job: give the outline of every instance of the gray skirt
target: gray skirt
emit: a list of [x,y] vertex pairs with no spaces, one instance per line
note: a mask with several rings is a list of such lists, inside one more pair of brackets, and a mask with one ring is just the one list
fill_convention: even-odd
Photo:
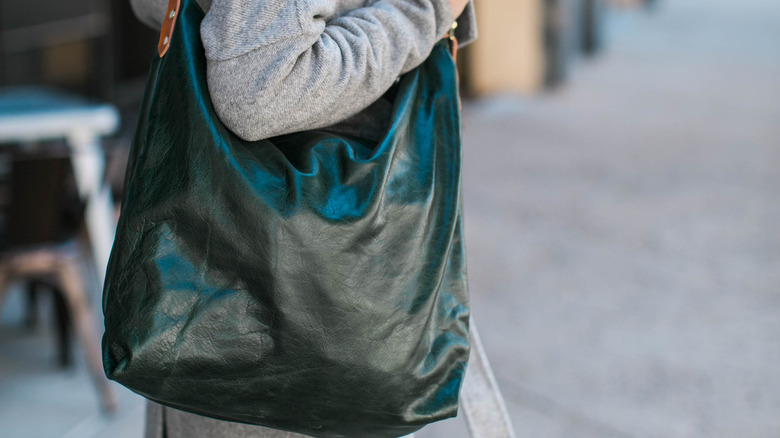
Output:
[[147,400],[145,438],[306,438],[304,435],[257,426],[217,420],[165,407]]
[[[306,438],[309,436],[288,432],[257,426],[217,420],[169,408],[147,400],[145,432],[145,438]],[[414,438],[414,434],[406,436],[406,438]]]

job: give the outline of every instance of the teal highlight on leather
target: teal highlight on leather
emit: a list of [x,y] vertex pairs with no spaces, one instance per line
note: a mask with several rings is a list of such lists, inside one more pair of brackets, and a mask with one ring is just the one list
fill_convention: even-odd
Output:
[[184,0],[168,53],[153,63],[128,166],[125,197],[104,289],[105,334],[102,341],[106,376],[161,404],[214,418],[260,425],[321,437],[385,438],[409,434],[430,422],[455,415],[469,350],[468,328],[469,314],[461,207],[460,117],[455,68],[445,40],[437,44],[424,64],[403,76],[395,94],[392,121],[380,142],[315,130],[247,143],[229,132],[215,115],[207,89],[199,26],[204,14],[194,1]]

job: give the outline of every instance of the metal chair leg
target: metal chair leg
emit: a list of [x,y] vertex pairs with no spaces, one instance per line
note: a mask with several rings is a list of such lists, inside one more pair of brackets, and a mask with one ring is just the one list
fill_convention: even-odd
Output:
[[61,367],[66,368],[72,364],[72,350],[71,346],[72,320],[65,295],[61,288],[54,286],[49,286],[54,300],[54,306],[55,326],[57,339],[59,363]]
[[38,310],[39,287],[40,283],[34,280],[30,280],[26,282],[26,307],[25,324],[28,330],[32,331],[38,328],[40,322],[40,318]]
[[0,313],[2,309],[4,298],[7,292],[7,288],[11,279],[8,271],[0,264]]

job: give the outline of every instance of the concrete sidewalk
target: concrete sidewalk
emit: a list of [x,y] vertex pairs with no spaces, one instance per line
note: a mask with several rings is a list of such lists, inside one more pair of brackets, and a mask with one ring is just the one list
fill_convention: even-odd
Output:
[[579,65],[564,89],[537,99],[496,99],[469,107],[466,116],[465,205],[473,311],[520,437],[780,437],[780,215],[780,3],[771,0],[729,1],[674,0],[662,2],[657,13],[613,17],[605,55]]
[[[467,104],[464,110],[466,226],[473,312],[506,399],[518,436],[559,438],[780,437],[780,144],[780,2],[773,0],[667,0],[654,13],[630,12],[612,15],[604,55],[576,65],[566,88],[535,98],[500,97]],[[96,413],[95,394],[84,371],[59,372],[54,365],[52,340],[42,333],[25,333],[13,318],[16,297],[11,297],[0,326],[0,436],[9,438],[84,437],[140,438],[144,402],[123,390],[121,413],[109,420]],[[461,418],[426,427],[417,438],[466,438]]]

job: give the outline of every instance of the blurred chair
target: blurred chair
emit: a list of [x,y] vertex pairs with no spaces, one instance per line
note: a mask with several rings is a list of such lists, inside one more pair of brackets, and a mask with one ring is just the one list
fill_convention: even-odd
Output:
[[[6,229],[5,246],[0,255],[0,304],[10,282],[15,279],[24,279],[36,289],[45,284],[54,291],[60,306],[56,307],[61,340],[67,340],[67,321],[72,321],[75,333],[83,350],[87,365],[100,395],[103,408],[110,411],[115,409],[117,402],[111,387],[103,374],[97,330],[89,301],[87,284],[83,275],[83,262],[89,259],[89,252],[78,239],[83,212],[98,279],[102,283],[115,225],[115,214],[109,190],[103,183],[104,157],[98,139],[114,131],[118,123],[116,113],[111,107],[91,104],[82,100],[44,89],[0,90],[0,143],[17,143],[38,146],[34,151],[19,152],[19,147],[1,146],[7,150],[13,148],[9,196],[5,208]],[[77,202],[67,199],[66,177],[69,166],[73,169],[72,191]],[[50,145],[63,144],[50,141],[63,139],[66,145],[53,157]],[[67,362],[67,345],[60,344],[61,362]]]
[[102,284],[115,231],[115,212],[110,190],[104,183],[105,155],[100,142],[101,137],[114,133],[118,126],[118,114],[113,106],[93,103],[77,97],[45,88],[22,87],[0,90],[0,145],[11,143],[32,143],[50,140],[65,140],[79,194],[85,203],[85,221],[98,276],[98,280]]
[[88,258],[88,254],[79,241],[78,210],[79,202],[69,199],[64,189],[68,164],[67,159],[25,155],[14,159],[11,166],[10,197],[6,210],[7,233],[4,248],[0,255],[0,301],[7,291],[7,287],[12,280],[21,279],[27,280],[27,285],[36,288],[28,292],[36,295],[40,286],[47,285],[55,294],[55,315],[59,329],[60,363],[69,363],[68,322],[73,321],[76,336],[85,354],[86,362],[100,393],[104,409],[113,410],[117,402],[103,374],[97,334],[83,273],[83,262]]

